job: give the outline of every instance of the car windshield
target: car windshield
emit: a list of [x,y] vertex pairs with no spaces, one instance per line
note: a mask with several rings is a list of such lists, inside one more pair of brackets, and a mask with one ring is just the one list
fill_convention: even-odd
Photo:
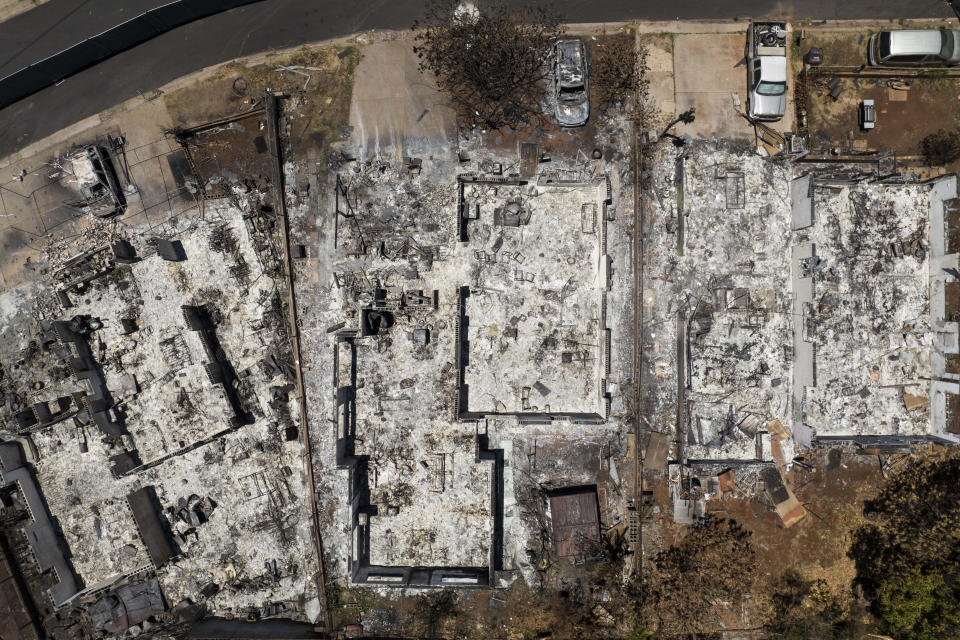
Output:
[[884,31],[880,33],[878,51],[879,55],[878,57],[881,61],[890,55],[890,45],[891,35],[889,31]]
[[762,95],[773,96],[781,95],[786,92],[786,87],[785,83],[779,82],[760,82],[756,90],[758,94]]
[[584,88],[581,84],[577,86],[564,86],[560,88],[560,98],[564,100],[572,100],[581,96],[584,92]]
[[559,76],[560,84],[566,87],[576,87],[582,85],[583,81],[583,73],[580,67],[570,64],[565,64],[562,60],[559,71]]
[[945,60],[951,59],[954,53],[954,39],[953,32],[945,30],[941,31],[942,37],[942,46],[940,52],[940,57]]

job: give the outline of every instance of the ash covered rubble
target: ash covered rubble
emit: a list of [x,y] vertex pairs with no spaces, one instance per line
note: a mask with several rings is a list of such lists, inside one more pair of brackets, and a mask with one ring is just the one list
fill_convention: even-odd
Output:
[[[699,149],[663,161],[654,182],[655,233],[662,234],[663,241],[647,240],[652,255],[644,296],[656,319],[650,321],[654,368],[661,378],[675,383],[663,385],[668,405],[680,404],[680,413],[673,412],[684,426],[678,445],[683,460],[716,459],[760,459],[769,421],[789,421],[791,327],[787,249],[789,238],[789,205],[777,188],[786,178],[786,168],[752,155],[709,149]],[[676,398],[678,383],[683,397]],[[673,432],[676,424],[663,426]]]
[[807,385],[804,400],[805,421],[819,437],[838,435],[886,435],[921,436],[930,432],[929,396],[934,335],[930,314],[929,185],[908,185],[878,189],[857,185],[815,190],[812,204],[818,223],[808,228],[812,255],[801,262],[799,275],[812,278],[813,292],[805,314],[804,338],[814,345],[816,369],[815,385]]
[[724,496],[719,477],[730,469],[732,483],[765,493],[788,526],[804,515],[789,486],[776,487],[773,476],[764,481],[763,467],[777,468],[780,478],[812,448],[837,445],[902,447],[917,442],[957,443],[955,361],[957,327],[947,296],[956,279],[957,245],[950,243],[951,216],[956,198],[956,176],[946,176],[929,183],[881,179],[874,173],[799,163],[788,157],[767,158],[724,142],[698,141],[684,148],[661,148],[652,172],[646,261],[644,359],[650,373],[648,412],[652,430],[670,440],[667,478],[674,498],[674,517],[683,522],[704,515],[704,498]]
[[[612,211],[610,187],[602,162],[558,160],[537,166],[541,154],[535,152],[532,172],[516,154],[498,154],[476,141],[461,139],[459,155],[427,145],[414,157],[353,159],[343,151],[326,205],[335,212],[325,229],[330,283],[304,313],[316,328],[305,328],[305,353],[314,354],[308,368],[315,373],[332,369],[335,395],[309,394],[312,413],[335,416],[336,440],[324,439],[318,447],[336,459],[341,471],[327,471],[321,483],[330,488],[332,518],[323,536],[332,552],[325,569],[340,580],[372,586],[502,586],[519,576],[536,581],[550,524],[547,492],[573,485],[602,485],[604,523],[622,522],[623,498],[607,475],[598,481],[598,463],[606,474],[612,449],[626,448],[619,425],[608,417],[611,342],[605,312],[610,279],[606,240]],[[528,451],[540,450],[540,467],[533,472]]]
[[[79,242],[49,248],[44,281],[3,293],[2,352],[3,440],[20,446],[31,476],[53,523],[51,535],[36,539],[38,560],[48,556],[54,547],[61,549],[70,571],[60,567],[59,592],[46,578],[38,580],[31,597],[62,615],[80,621],[86,635],[155,632],[203,615],[221,615],[249,620],[273,616],[304,619],[304,601],[309,598],[311,540],[298,412],[292,410],[293,366],[284,316],[281,253],[272,234],[274,216],[255,191],[207,205],[203,218],[187,213],[169,221],[163,231],[141,236],[131,227],[123,238],[106,221],[95,221]],[[46,562],[31,570],[46,575]],[[62,593],[72,573],[72,589]],[[18,536],[16,526],[4,534]]]
[[77,191],[78,199],[68,205],[85,214],[89,214],[101,218],[107,218],[123,213],[127,205],[125,192],[116,168],[115,163],[123,152],[124,141],[122,137],[108,139],[73,149],[54,161],[53,167],[60,170],[65,177],[64,182]]

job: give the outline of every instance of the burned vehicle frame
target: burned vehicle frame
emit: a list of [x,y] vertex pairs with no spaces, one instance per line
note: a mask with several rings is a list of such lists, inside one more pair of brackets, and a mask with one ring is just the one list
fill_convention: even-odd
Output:
[[558,125],[565,127],[577,127],[586,124],[590,113],[589,92],[589,78],[586,48],[582,40],[576,39],[557,40],[554,49],[554,71],[553,75],[554,85],[555,112]]

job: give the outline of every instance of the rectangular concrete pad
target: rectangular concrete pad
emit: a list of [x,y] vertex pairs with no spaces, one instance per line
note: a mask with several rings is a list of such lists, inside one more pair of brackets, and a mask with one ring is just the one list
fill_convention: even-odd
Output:
[[810,188],[812,177],[810,174],[797,178],[791,182],[791,194],[792,230],[799,230],[811,226],[813,215],[813,202],[810,196]]

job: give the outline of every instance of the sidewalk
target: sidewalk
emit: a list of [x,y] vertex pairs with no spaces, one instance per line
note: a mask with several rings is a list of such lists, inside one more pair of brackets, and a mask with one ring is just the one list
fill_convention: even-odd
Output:
[[7,21],[19,15],[37,7],[49,1],[50,0],[0,0],[0,23]]

